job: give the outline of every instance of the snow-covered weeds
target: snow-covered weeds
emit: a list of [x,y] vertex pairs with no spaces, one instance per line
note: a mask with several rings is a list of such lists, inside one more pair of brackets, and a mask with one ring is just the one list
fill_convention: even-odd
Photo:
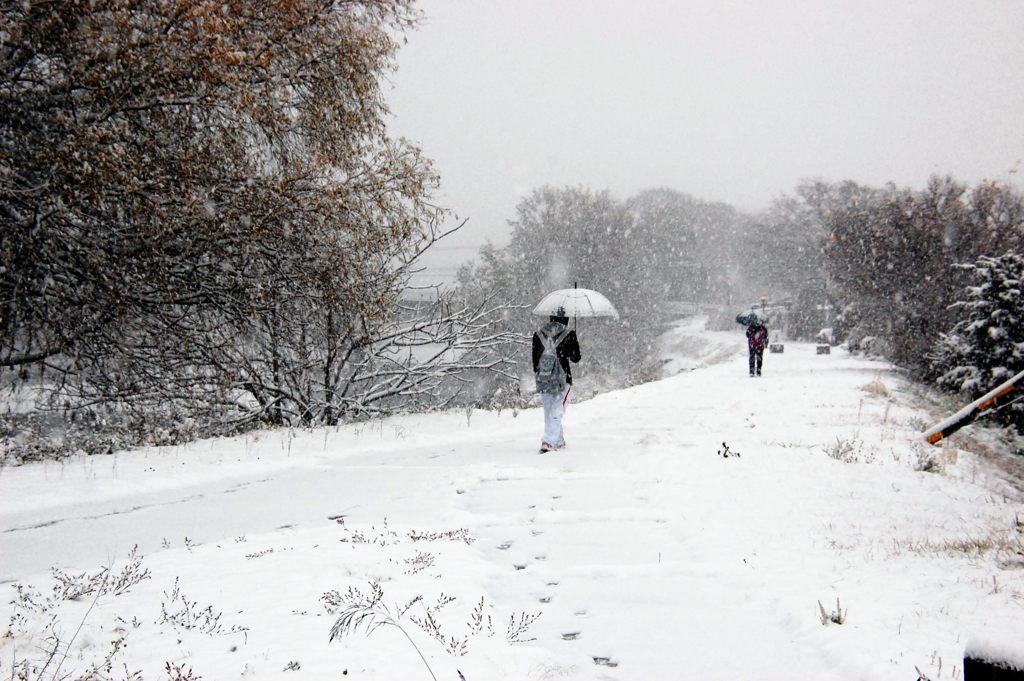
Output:
[[220,622],[223,613],[214,609],[212,605],[201,607],[197,601],[190,601],[181,591],[177,577],[170,591],[164,593],[165,600],[161,602],[161,611],[157,624],[167,623],[176,628],[195,631],[212,636],[217,635],[226,635],[240,633],[247,636],[248,627],[236,625],[226,626]]
[[[130,636],[145,625],[138,615],[120,615],[112,611],[113,600],[126,595],[143,582],[152,579],[150,570],[142,566],[143,558],[135,546],[119,570],[110,565],[82,573],[68,573],[57,568],[51,569],[52,583],[48,591],[38,589],[29,584],[13,583],[14,597],[9,603],[13,611],[0,638],[0,645],[11,643],[10,657],[0,660],[0,677],[28,681],[143,681],[143,675],[117,660],[126,647]],[[177,577],[173,586],[164,596],[155,625],[168,624],[178,631],[187,630],[211,636],[246,633],[247,627],[221,624],[222,614],[209,605],[204,607],[182,594]],[[188,667],[167,661],[164,667],[167,681],[201,681],[202,677]],[[109,632],[103,646],[96,641],[96,632]]]
[[914,443],[912,447],[913,465],[914,470],[919,472],[940,473],[944,470],[944,464],[943,460],[944,456],[943,450],[928,449],[922,443]]
[[820,600],[818,602],[821,623],[825,626],[831,623],[842,625],[846,622],[847,611],[842,609],[838,596],[836,602],[836,608],[830,612],[826,611]]
[[76,600],[80,597],[96,593],[100,595],[107,593],[117,596],[126,593],[141,582],[151,578],[150,570],[141,567],[142,557],[138,555],[137,544],[130,552],[126,563],[119,573],[113,574],[109,566],[105,567],[94,573],[69,574],[57,568],[51,570],[55,583],[53,587],[54,596],[62,600]]
[[845,463],[870,463],[876,460],[876,452],[872,449],[867,447],[863,441],[858,438],[853,438],[845,439],[837,437],[835,443],[824,446],[824,451],[829,457]]
[[[61,672],[95,607],[102,597],[123,595],[140,582],[150,578],[149,571],[141,568],[141,559],[135,546],[124,569],[115,574],[108,565],[93,573],[70,575],[56,568],[52,570],[54,580],[49,597],[29,585],[13,584],[16,595],[11,604],[14,610],[2,639],[12,642],[14,651],[10,664],[10,678],[22,681],[64,680],[83,681],[141,681],[141,673],[124,667],[123,673],[114,674],[114,658],[124,649],[130,631],[139,627],[138,619],[128,622],[118,617],[107,648],[83,670]],[[61,603],[78,600],[87,595],[92,598],[83,614],[74,616],[72,629],[66,628],[63,617],[68,612],[60,607]],[[29,654],[18,657],[18,653],[27,650]],[[0,661],[0,675],[5,668]]]
[[[367,592],[352,586],[346,592],[330,591],[321,596],[321,600],[328,612],[339,614],[328,635],[330,642],[363,630],[368,636],[384,627],[392,627],[398,630],[417,654],[433,679],[437,679],[425,656],[405,625],[412,624],[440,645],[445,652],[454,657],[462,657],[468,654],[471,640],[482,636],[494,637],[493,617],[488,613],[485,598],[481,597],[457,636],[449,632],[450,624],[443,624],[442,612],[456,601],[455,597],[441,593],[433,603],[428,603],[422,595],[417,595],[405,603],[390,605],[386,603],[384,591],[379,582],[371,581]],[[518,612],[510,615],[505,638],[510,644],[527,642],[534,639],[528,637],[529,628],[539,619],[541,613]]]

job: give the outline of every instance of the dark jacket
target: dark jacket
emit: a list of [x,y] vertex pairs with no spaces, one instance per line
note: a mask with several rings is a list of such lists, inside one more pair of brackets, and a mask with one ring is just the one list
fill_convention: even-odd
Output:
[[747,328],[746,333],[749,349],[764,349],[768,344],[768,331],[765,325],[754,325]]
[[[556,349],[558,359],[566,375],[566,382],[571,385],[572,379],[570,367],[570,361],[577,364],[581,358],[581,351],[575,331],[571,330],[559,344]],[[543,331],[550,337],[556,337],[566,326],[559,322],[550,321],[542,327],[539,331],[534,333],[532,341],[532,363],[534,374],[537,370],[539,360],[545,347],[539,336],[540,331]]]

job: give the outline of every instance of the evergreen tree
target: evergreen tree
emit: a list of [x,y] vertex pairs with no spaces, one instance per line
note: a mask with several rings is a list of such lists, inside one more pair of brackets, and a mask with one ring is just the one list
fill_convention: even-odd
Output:
[[[984,394],[1024,369],[1024,256],[1013,251],[997,257],[981,256],[973,264],[959,265],[976,283],[965,288],[964,297],[951,307],[959,313],[960,319],[948,334],[943,335],[931,357],[932,370],[938,375],[937,382],[942,387],[974,399]],[[1024,406],[1018,403],[998,413],[1006,420],[1020,427],[1024,426]]]

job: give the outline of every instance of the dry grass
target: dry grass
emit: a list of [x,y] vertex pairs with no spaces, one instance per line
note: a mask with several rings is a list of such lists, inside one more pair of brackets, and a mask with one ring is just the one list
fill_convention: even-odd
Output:
[[1011,532],[992,531],[988,535],[963,537],[955,539],[934,540],[929,538],[920,539],[916,538],[893,539],[891,548],[894,555],[899,555],[907,552],[925,555],[939,554],[944,555],[962,555],[974,556],[990,554],[1007,557],[1024,556],[1024,540],[1019,533]]
[[877,379],[861,387],[861,389],[870,394],[879,397],[887,397],[891,394],[885,384],[880,380]]

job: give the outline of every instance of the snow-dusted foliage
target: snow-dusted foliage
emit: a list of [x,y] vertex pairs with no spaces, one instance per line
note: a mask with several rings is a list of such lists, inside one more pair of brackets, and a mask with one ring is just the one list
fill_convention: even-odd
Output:
[[[154,409],[175,411],[167,420],[215,429],[247,422],[327,422],[402,394],[423,392],[425,378],[397,375],[395,346],[447,339],[454,327],[492,337],[473,308],[422,308],[419,320],[400,312],[398,300],[414,260],[440,236],[441,214],[429,200],[438,178],[417,147],[388,137],[381,81],[391,68],[401,33],[418,19],[410,0],[358,0],[351,2],[141,2],[125,3],[4,3],[2,11],[4,46],[0,84],[0,362],[5,386],[33,381],[52,409],[103,409],[102,420],[129,413],[142,425],[153,422]],[[473,334],[460,333],[459,347],[472,343]]]
[[[952,305],[960,319],[949,333],[943,335],[931,359],[940,386],[974,399],[984,394],[1024,369],[1024,254],[1008,252],[998,257],[982,256],[976,262],[958,266],[970,275],[974,283],[964,289],[964,297]],[[1024,424],[1024,407],[1018,403],[998,412],[1017,424]]]
[[744,243],[747,280],[773,297],[789,302],[788,333],[795,338],[814,338],[821,328],[831,328],[837,340],[849,342],[851,348],[883,354],[918,375],[929,374],[927,356],[942,332],[956,323],[958,312],[950,307],[965,283],[965,274],[952,265],[1012,249],[1019,252],[1024,244],[1024,201],[1017,190],[989,181],[970,189],[948,177],[935,176],[923,190],[899,189],[891,184],[879,189],[848,181],[836,183],[817,181],[801,183],[794,195],[781,198],[754,219]]
[[993,183],[983,183],[972,190],[950,178],[933,177],[924,190],[898,189],[891,185],[879,190],[848,182],[832,185],[818,183],[814,192],[800,197],[811,210],[802,212],[825,228],[824,268],[828,283],[820,290],[839,313],[834,325],[840,338],[849,341],[852,348],[871,346],[921,377],[930,373],[928,357],[941,333],[956,324],[962,311],[951,307],[965,283],[965,273],[953,264],[973,260],[982,255],[993,255],[1008,248],[1019,249],[1024,241],[1024,202],[1016,191]]
[[[619,203],[607,192],[597,192],[577,187],[556,188],[548,186],[535,190],[518,204],[510,242],[505,248],[484,247],[475,268],[465,267],[459,276],[463,291],[502,291],[524,307],[511,319],[518,331],[527,336],[545,320],[528,312],[550,290],[578,286],[599,291],[610,299],[621,315],[621,320],[580,320],[578,332],[586,360],[574,376],[588,376],[583,384],[590,387],[635,384],[655,376],[657,338],[669,313],[665,303],[674,300],[716,302],[725,298],[731,282],[725,259],[712,256],[733,249],[742,216],[729,206],[705,203],[671,190],[651,190]],[[529,354],[521,351],[521,371],[528,374]]]
[[924,195],[909,191],[860,188],[831,215],[827,223],[830,233],[827,251],[829,270],[854,340],[864,337],[878,337],[888,341],[898,364],[918,369],[922,366],[923,356],[950,320],[948,308],[955,282],[946,276],[952,256],[944,236],[955,220],[963,187],[934,183]]

